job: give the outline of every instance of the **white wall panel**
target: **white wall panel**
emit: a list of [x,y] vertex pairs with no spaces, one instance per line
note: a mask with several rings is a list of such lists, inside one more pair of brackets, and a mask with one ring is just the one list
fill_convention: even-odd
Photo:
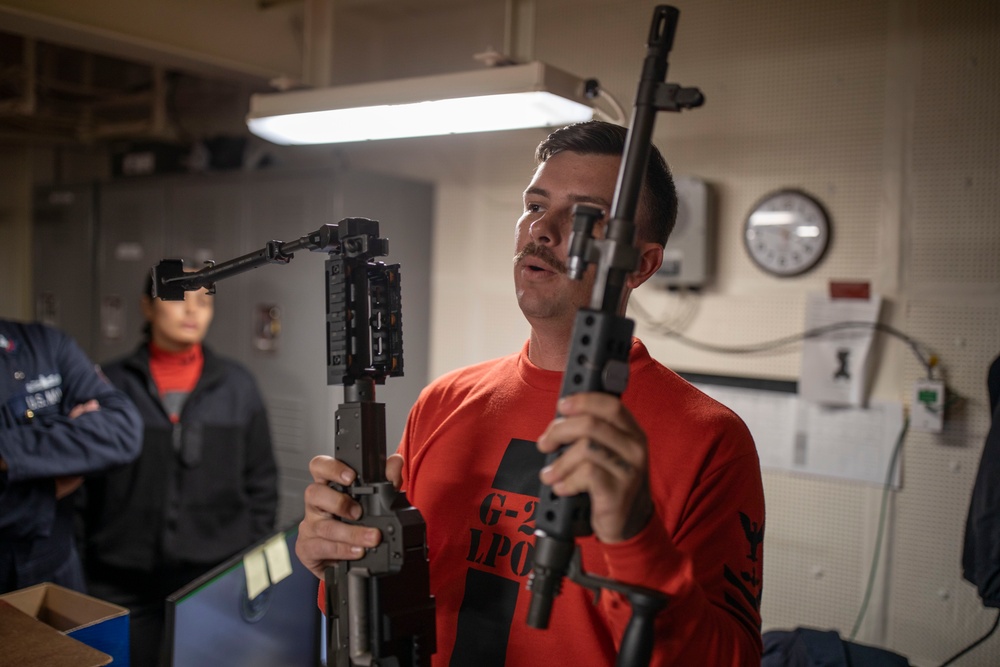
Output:
[[[903,490],[891,494],[878,572],[857,640],[892,648],[921,665],[936,664],[982,634],[990,617],[960,573],[961,537],[986,423],[984,378],[988,363],[999,351],[1000,260],[997,182],[1000,9],[985,0],[957,3],[852,0],[836,4],[680,0],[681,19],[670,62],[669,80],[701,88],[707,97],[704,108],[657,117],[656,139],[675,172],[707,179],[718,193],[717,276],[701,296],[641,288],[635,296],[645,310],[700,342],[742,346],[801,332],[806,294],[826,289],[830,280],[866,280],[887,299],[883,319],[938,352],[950,385],[967,398],[966,408],[952,410],[943,435],[909,434],[903,446]],[[511,133],[504,141],[483,138],[406,144],[399,154],[382,147],[348,147],[339,152],[374,168],[408,171],[418,168],[437,183],[432,374],[518,348],[525,330],[509,325],[484,331],[484,304],[497,304],[503,317],[518,317],[503,296],[510,286],[505,247],[483,242],[498,228],[512,230],[517,204],[484,206],[481,198],[522,189],[529,176],[522,166],[542,133]],[[765,629],[809,625],[850,634],[861,610],[878,533],[881,487],[766,472],[768,510],[763,607]],[[628,0],[538,0],[534,56],[582,76],[594,76],[627,107],[633,101],[653,4]],[[757,270],[746,257],[740,234],[748,209],[763,193],[783,187],[801,187],[821,198],[834,220],[834,244],[814,272],[790,279],[775,279]],[[640,320],[638,330],[655,356],[680,370],[785,379],[797,378],[801,351],[796,344],[778,353],[732,356],[696,350],[661,335]],[[880,335],[874,396],[907,403],[913,382],[925,372],[902,341]],[[983,667],[1000,663],[1000,638],[993,638],[962,661]],[[473,287],[479,298],[474,304],[461,300]],[[448,160],[437,162],[441,146],[449,147]]]

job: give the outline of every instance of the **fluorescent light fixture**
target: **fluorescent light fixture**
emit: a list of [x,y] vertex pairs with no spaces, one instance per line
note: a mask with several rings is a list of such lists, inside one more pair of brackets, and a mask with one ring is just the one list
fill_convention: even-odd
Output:
[[593,118],[593,109],[585,93],[585,80],[539,62],[522,65],[490,67],[475,71],[336,87],[251,95],[247,124],[252,133],[276,144],[317,144],[558,126]]

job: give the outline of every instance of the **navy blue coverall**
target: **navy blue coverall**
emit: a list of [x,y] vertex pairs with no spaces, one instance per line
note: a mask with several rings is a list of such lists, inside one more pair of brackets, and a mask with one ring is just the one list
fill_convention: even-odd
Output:
[[[85,584],[79,559],[74,543],[74,505],[70,497],[56,500],[56,478],[86,475],[130,462],[139,455],[142,441],[142,420],[131,401],[104,378],[71,337],[51,327],[0,319],[0,593],[48,581],[83,592]],[[69,419],[70,410],[95,398],[100,408]]]

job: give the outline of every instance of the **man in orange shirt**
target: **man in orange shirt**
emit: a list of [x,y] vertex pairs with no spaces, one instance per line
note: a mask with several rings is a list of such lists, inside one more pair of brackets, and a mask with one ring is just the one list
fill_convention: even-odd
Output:
[[[761,647],[759,606],[762,583],[764,504],[759,463],[754,443],[741,419],[651,358],[639,339],[631,341],[628,387],[620,399],[605,393],[582,393],[559,399],[576,313],[589,304],[595,272],[592,267],[581,282],[569,279],[566,270],[573,205],[586,203],[605,212],[594,233],[602,236],[611,207],[626,137],[626,129],[594,120],[557,130],[537,147],[537,169],[525,192],[515,235],[514,284],[519,305],[532,330],[520,353],[448,373],[426,387],[412,410],[398,451],[387,463],[387,477],[402,487],[426,520],[431,591],[436,597],[437,647],[433,665],[517,666],[555,664],[607,666],[613,664],[632,610],[620,594],[606,592],[595,606],[589,592],[569,581],[555,600],[548,629],[536,630],[526,624],[539,479],[560,496],[590,494],[592,536],[578,539],[584,571],[664,593],[670,602],[657,617],[652,665],[760,666]],[[356,559],[380,540],[379,530],[338,520],[360,518],[360,505],[328,485],[353,481],[355,473],[340,461],[322,455],[310,463],[315,483],[306,490],[306,511],[296,548],[299,559],[318,575],[337,560]],[[653,146],[636,217],[638,267],[628,278],[621,314],[629,293],[657,272],[676,213],[676,196],[667,165]],[[558,461],[545,467],[544,456],[567,444]]]

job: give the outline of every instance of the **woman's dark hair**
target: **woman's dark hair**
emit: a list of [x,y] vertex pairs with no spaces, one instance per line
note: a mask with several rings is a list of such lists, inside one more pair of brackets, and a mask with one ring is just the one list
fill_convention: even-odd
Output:
[[[152,301],[153,297],[153,281],[152,270],[146,276],[142,295]],[[143,341],[148,343],[152,340],[151,323],[147,320],[145,320],[142,327]]]
[[[677,212],[676,189],[668,166],[657,148],[651,145],[643,189],[644,195],[639,203],[646,208],[648,225],[635,221],[640,238],[665,245],[675,223]],[[535,154],[536,164],[540,165],[559,152],[568,151],[583,154],[623,156],[627,134],[626,128],[607,122],[594,120],[570,125],[554,131],[538,145]]]

